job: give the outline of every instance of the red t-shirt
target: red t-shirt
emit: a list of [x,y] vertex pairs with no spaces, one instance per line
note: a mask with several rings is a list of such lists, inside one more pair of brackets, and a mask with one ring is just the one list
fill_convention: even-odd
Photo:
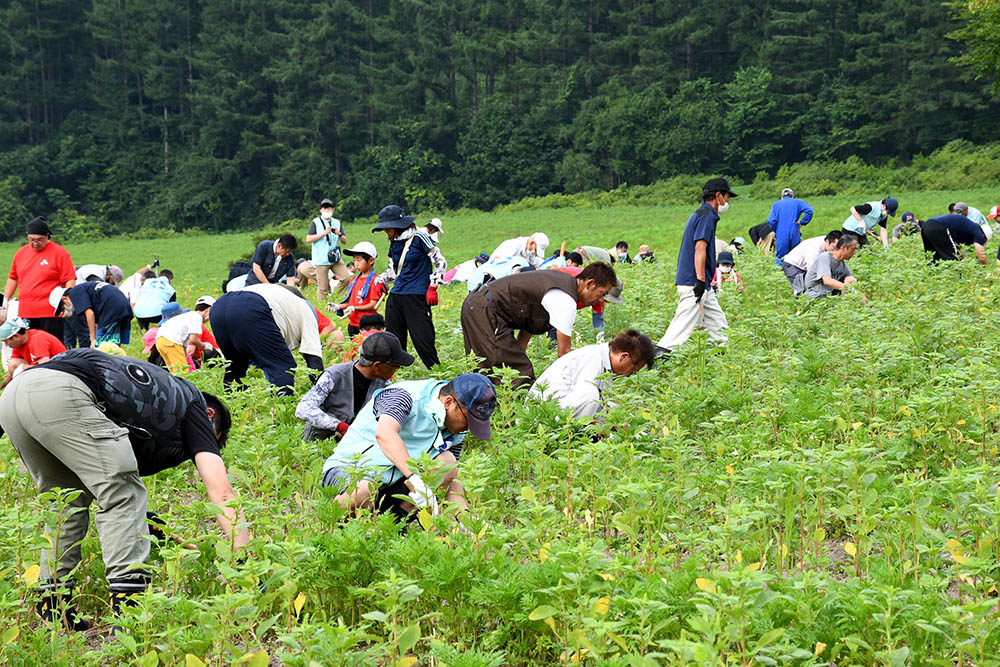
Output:
[[[217,342],[210,330],[203,324],[201,330],[199,337],[202,343],[210,343],[214,349],[219,350],[219,347]],[[200,359],[203,355],[203,348],[195,347],[192,357],[195,359]]]
[[[570,267],[556,267],[554,270],[560,271],[571,275],[575,277],[583,270],[582,267]],[[605,302],[602,300],[592,306],[591,307],[593,312],[598,313],[603,313],[605,305]],[[582,309],[587,306],[578,300],[577,305],[577,310]]]
[[42,251],[34,251],[30,245],[23,246],[15,254],[8,278],[18,281],[17,294],[19,302],[18,316],[28,319],[54,317],[54,310],[49,304],[49,295],[56,286],[63,286],[69,281],[75,281],[77,277],[68,251],[57,243],[50,241]]
[[317,308],[316,312],[318,323],[318,327],[321,334],[325,329],[331,325],[331,320],[327,317],[321,312]]
[[[360,295],[367,279],[359,276],[355,281],[347,300],[347,305],[357,307],[361,305],[367,305],[380,299],[386,289],[382,283],[377,283],[373,280],[369,290],[367,299],[362,299]],[[359,312],[355,310],[349,315],[349,325],[356,327],[360,326],[360,320],[363,315],[377,312],[373,310],[363,311]]]
[[54,336],[45,331],[28,329],[27,334],[27,343],[22,347],[12,349],[12,358],[25,359],[31,367],[38,363],[38,359],[49,358],[66,351],[65,345]]

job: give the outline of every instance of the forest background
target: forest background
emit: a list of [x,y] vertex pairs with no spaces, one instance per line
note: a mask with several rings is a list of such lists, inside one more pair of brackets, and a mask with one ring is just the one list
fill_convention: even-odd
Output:
[[[610,0],[436,0],[249,0],[241,1],[7,0],[0,13],[0,239],[18,237],[30,215],[47,214],[65,239],[186,230],[235,231],[305,216],[324,195],[336,200],[341,219],[368,217],[390,202],[414,211],[472,208],[487,210],[526,197],[644,186],[683,175],[720,173],[745,182],[774,179],[782,165],[795,165],[817,177],[802,180],[806,195],[844,193],[866,173],[865,188],[893,186],[874,177],[893,173],[911,189],[962,187],[953,180],[997,179],[1000,134],[1000,111],[989,89],[993,34],[982,18],[1000,12],[990,0],[955,5],[931,0],[752,0],[741,2]],[[913,182],[935,157],[955,172],[948,182]],[[956,31],[978,47],[961,63]],[[975,149],[988,150],[960,170],[954,166]],[[667,187],[655,203],[674,203]]]

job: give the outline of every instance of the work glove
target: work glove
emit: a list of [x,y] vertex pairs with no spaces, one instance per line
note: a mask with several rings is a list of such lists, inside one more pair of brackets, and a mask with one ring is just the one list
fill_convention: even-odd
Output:
[[341,436],[341,437],[345,435],[349,428],[349,424],[344,421],[339,421],[335,429]]
[[150,265],[151,269],[155,269],[156,268],[160,265],[160,261],[158,257],[154,259],[154,260]]
[[694,287],[694,295],[696,299],[696,302],[700,302],[706,290],[706,282],[702,280],[697,280],[696,278],[696,283]]
[[437,306],[439,302],[437,288],[436,286],[432,286],[428,288],[426,295],[426,302],[428,306]]
[[426,508],[433,517],[439,513],[437,500],[433,492],[422,479],[419,474],[414,473],[408,478],[413,488],[413,490],[408,494],[415,506],[419,508]]

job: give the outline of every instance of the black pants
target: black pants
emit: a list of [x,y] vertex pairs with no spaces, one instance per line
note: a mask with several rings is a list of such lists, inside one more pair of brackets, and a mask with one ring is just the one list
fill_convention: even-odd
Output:
[[158,326],[159,321],[163,318],[160,316],[156,316],[152,317],[135,317],[140,327],[143,331],[147,331],[151,326]]
[[[46,331],[54,336],[59,340],[62,341],[64,337],[64,319],[60,317],[46,317],[42,318],[23,318],[29,320],[29,329],[40,330]],[[89,348],[89,332],[87,338],[87,345]]]
[[229,363],[224,374],[224,385],[228,388],[235,382],[244,378],[251,363],[261,368],[270,383],[278,387],[278,394],[291,395],[294,378],[292,371],[296,366],[296,361],[289,350],[264,298],[252,292],[231,292],[219,298],[210,313],[210,321],[213,333],[223,354]]
[[67,349],[80,348],[90,348],[90,335],[88,326],[84,317],[75,315],[64,319],[64,324],[63,343]]
[[427,304],[425,294],[400,295],[390,292],[387,301],[385,320],[386,320],[386,330],[396,335],[405,350],[408,335],[412,337],[414,348],[423,363],[430,368],[440,363],[435,344],[435,332],[430,308]]
[[948,229],[940,223],[934,220],[928,220],[921,226],[921,236],[925,251],[933,253],[933,261],[951,261],[959,259],[958,249]]
[[361,331],[360,327],[356,327],[352,325],[348,324],[347,330],[348,338],[352,338],[358,335]]

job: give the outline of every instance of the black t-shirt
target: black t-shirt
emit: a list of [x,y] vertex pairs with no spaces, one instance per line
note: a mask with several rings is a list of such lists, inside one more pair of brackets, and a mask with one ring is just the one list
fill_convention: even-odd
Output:
[[358,369],[356,365],[352,367],[354,391],[354,415],[359,414],[366,401],[366,398],[372,381],[365,377]]
[[200,391],[189,381],[174,376],[161,367],[134,358],[113,356],[93,349],[70,349],[40,367],[67,373],[80,379],[93,391],[107,417],[129,431],[129,437],[138,465],[139,475],[146,476],[179,465],[200,452],[209,452],[222,456],[213,426],[206,413],[206,403]]

